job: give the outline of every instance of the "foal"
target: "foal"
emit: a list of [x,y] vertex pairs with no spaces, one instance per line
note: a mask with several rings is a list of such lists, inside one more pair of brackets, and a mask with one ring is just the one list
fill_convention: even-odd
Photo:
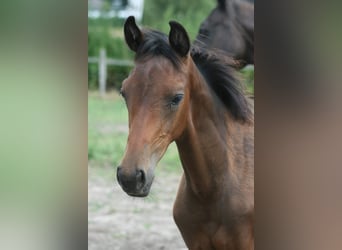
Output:
[[159,32],[150,30],[139,30],[133,17],[129,17],[124,26],[125,39],[128,45],[136,54],[135,67],[129,76],[123,83],[121,93],[125,99],[129,115],[129,134],[125,154],[121,164],[117,170],[117,179],[124,191],[131,196],[143,197],[148,195],[153,181],[155,167],[172,141],[176,142],[184,171],[174,206],[174,219],[189,249],[254,249],[253,223],[254,218],[254,138],[253,113],[241,89],[241,85],[233,76],[234,70],[229,64],[229,60],[199,49],[191,49],[187,31],[178,23],[171,20],[169,37]]

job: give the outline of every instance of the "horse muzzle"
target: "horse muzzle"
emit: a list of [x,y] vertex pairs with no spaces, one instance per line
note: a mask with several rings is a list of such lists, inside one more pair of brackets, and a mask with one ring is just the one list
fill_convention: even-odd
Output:
[[122,188],[128,195],[136,197],[146,197],[149,193],[150,189],[153,179],[154,178],[146,174],[144,170],[138,169],[129,172],[125,171],[123,171],[123,167],[119,166],[117,169],[117,180],[120,185]]

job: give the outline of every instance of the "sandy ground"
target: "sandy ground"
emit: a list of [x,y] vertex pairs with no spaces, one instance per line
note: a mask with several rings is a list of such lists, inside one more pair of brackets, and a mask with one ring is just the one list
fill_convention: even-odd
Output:
[[131,250],[155,250],[159,249],[172,250],[187,249],[175,224],[172,215],[173,204],[176,194],[180,177],[178,173],[157,172],[150,194],[147,198],[136,198],[130,197],[123,192],[121,188],[116,182],[114,169],[110,168],[103,168],[89,167],[88,178],[88,249],[93,250],[106,250],[110,249]]

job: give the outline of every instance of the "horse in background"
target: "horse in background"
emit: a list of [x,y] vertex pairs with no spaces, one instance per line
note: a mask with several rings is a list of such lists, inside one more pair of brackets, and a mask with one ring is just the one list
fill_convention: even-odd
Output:
[[246,1],[238,0],[218,0],[218,5],[209,15],[206,20],[204,20],[200,26],[199,32],[194,43],[195,45],[210,48],[216,48],[225,51],[228,55],[237,60],[237,68],[240,69],[249,64],[254,64],[254,4]]
[[170,31],[168,36],[160,32],[147,29],[140,30],[132,16],[126,20],[124,27],[125,40],[130,49],[135,52],[135,67],[122,85],[121,93],[126,103],[129,119],[129,134],[124,157],[117,171],[117,179],[119,184],[128,195],[136,197],[144,197],[148,195],[154,178],[154,170],[171,142],[176,143],[184,172],[179,187],[173,211],[174,219],[189,249],[230,249],[249,250],[254,249],[254,115],[248,99],[244,94],[242,85],[234,75],[235,71],[230,58],[202,48],[195,47],[191,48],[188,34],[182,25],[174,21],[170,22]]

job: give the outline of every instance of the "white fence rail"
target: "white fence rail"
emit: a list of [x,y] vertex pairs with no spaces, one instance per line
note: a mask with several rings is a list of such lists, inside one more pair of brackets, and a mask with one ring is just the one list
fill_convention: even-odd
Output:
[[106,54],[106,50],[102,48],[103,49],[100,49],[99,57],[88,57],[88,63],[98,63],[99,83],[99,91],[102,96],[104,96],[106,91],[107,70],[107,65],[124,66],[134,66],[133,61],[128,60],[124,60],[109,58],[107,58]]

